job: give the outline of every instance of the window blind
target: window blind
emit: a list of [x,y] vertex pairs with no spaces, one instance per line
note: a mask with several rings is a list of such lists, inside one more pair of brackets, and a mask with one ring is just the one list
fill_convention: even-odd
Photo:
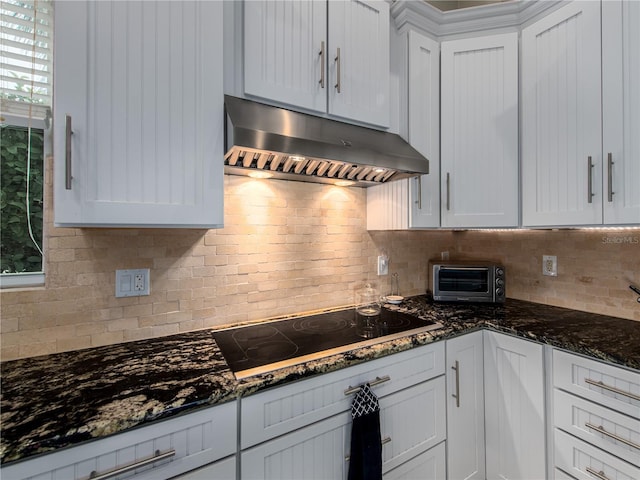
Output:
[[[8,109],[13,113],[20,115],[20,110],[25,111],[24,101],[33,105],[28,109],[34,117],[40,116],[33,110],[46,111],[40,107],[51,106],[52,100],[53,56],[53,4],[51,0],[0,0],[0,94],[3,110]],[[19,103],[23,104],[21,109]]]

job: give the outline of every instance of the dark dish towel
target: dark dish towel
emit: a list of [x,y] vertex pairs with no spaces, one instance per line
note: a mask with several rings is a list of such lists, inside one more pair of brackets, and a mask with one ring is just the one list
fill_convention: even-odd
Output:
[[382,452],[380,426],[379,405],[377,397],[371,391],[369,385],[365,383],[355,397],[352,406],[352,424],[350,458],[348,480],[382,480]]

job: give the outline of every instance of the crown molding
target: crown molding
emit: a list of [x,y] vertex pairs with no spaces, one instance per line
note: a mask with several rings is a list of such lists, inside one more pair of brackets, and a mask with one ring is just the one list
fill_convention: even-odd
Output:
[[567,2],[563,0],[514,0],[490,5],[486,5],[448,11],[441,11],[422,0],[395,0],[391,7],[391,14],[395,22],[396,28],[401,32],[411,27],[417,28],[433,36],[437,37],[475,32],[485,30],[512,28],[519,28],[526,22],[547,10]]

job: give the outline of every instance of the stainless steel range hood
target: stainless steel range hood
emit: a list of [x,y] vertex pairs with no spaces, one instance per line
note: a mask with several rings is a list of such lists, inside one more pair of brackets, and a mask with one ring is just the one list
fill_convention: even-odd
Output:
[[225,95],[226,124],[225,173],[266,178],[270,177],[291,180],[365,187],[428,173],[428,160],[397,135],[279,108],[248,100]]

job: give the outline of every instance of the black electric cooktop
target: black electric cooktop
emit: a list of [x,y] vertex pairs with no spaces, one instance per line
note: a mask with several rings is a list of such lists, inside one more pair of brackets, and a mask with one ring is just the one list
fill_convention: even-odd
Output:
[[304,362],[309,360],[347,351],[355,347],[374,344],[409,334],[441,328],[440,324],[427,320],[422,320],[414,316],[383,308],[376,322],[376,327],[373,332],[368,331],[369,339],[359,335],[360,330],[356,327],[355,309],[342,310],[271,322],[217,331],[212,334],[230,368],[237,378],[243,378]]

